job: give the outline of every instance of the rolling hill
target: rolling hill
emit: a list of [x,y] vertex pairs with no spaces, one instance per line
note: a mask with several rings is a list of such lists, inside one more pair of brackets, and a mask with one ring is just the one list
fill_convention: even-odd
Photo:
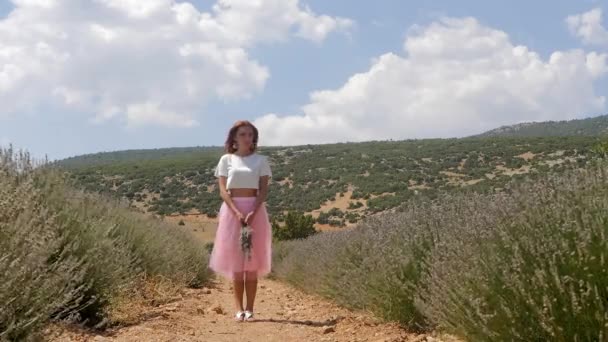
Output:
[[561,136],[591,136],[608,135],[608,114],[604,115],[579,119],[560,121],[532,122],[521,123],[513,125],[504,126],[485,132],[473,137],[516,137]]
[[[269,156],[273,172],[267,205],[270,215],[280,223],[289,209],[312,214],[318,225],[337,228],[354,224],[362,217],[398,207],[403,202],[416,198],[435,198],[445,191],[472,191],[484,193],[502,191],[511,180],[551,172],[560,172],[565,169],[584,165],[593,154],[592,149],[599,141],[598,137],[582,135],[561,137],[484,137],[453,139],[435,139],[346,143],[281,147],[260,147],[259,153]],[[88,190],[105,193],[128,199],[134,209],[155,215],[165,216],[186,215],[203,215],[214,218],[221,203],[217,190],[213,170],[223,152],[221,147],[195,147],[189,148],[124,151],[101,153],[70,158],[56,163],[68,171],[74,181]]]

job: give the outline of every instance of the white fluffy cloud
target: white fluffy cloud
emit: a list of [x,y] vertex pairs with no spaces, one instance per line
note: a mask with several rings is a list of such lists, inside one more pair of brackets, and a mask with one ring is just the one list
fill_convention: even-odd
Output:
[[607,46],[608,48],[608,31],[602,25],[602,12],[601,8],[596,8],[587,12],[580,14],[569,16],[566,19],[566,23],[572,34],[583,40],[583,43],[590,45]]
[[502,125],[521,121],[563,119],[604,110],[606,99],[594,93],[593,81],[608,72],[607,55],[574,50],[553,52],[547,60],[524,46],[513,44],[506,33],[482,25],[473,18],[444,18],[425,27],[412,27],[404,43],[404,55],[387,53],[375,59],[368,71],[353,75],[339,89],[315,91],[310,96],[310,103],[303,106],[301,115],[279,115],[272,113],[256,118],[255,123],[262,132],[265,144],[280,145],[411,138],[446,137],[470,135]]
[[316,42],[321,42],[333,31],[348,30],[354,23],[348,19],[315,14],[296,0],[218,0],[210,12],[201,12],[190,3],[171,0],[12,0],[16,8],[0,23],[0,116],[29,112],[43,113],[55,108],[91,113],[94,121],[101,122],[111,119],[120,120],[128,125],[155,124],[166,126],[192,126],[197,124],[196,114],[211,98],[226,101],[250,97],[262,90],[269,76],[269,69],[248,55],[249,48],[257,44],[267,44],[284,41],[295,35]]

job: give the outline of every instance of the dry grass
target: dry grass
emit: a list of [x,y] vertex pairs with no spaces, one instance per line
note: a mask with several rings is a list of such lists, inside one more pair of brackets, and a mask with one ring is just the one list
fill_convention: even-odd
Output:
[[[211,218],[204,214],[199,214],[193,210],[193,213],[185,215],[170,215],[164,216],[164,221],[177,229],[182,229],[190,233],[203,243],[212,242],[214,241],[218,223],[218,217]],[[185,223],[182,227],[178,224],[181,220]]]
[[457,173],[449,171],[440,171],[439,173],[443,174],[450,177],[458,177],[458,178],[462,177],[466,177],[466,175],[464,174]]
[[125,288],[118,292],[111,302],[108,308],[108,313],[115,325],[123,326],[136,324],[140,322],[150,308],[169,303],[182,299],[183,286],[161,275],[149,276],[144,273],[139,276],[135,281],[133,286]]
[[511,176],[519,174],[526,174],[530,172],[531,167],[528,165],[524,165],[517,169],[508,168],[503,165],[496,165],[495,169],[505,175]]
[[519,155],[516,155],[516,157],[523,159],[527,161],[534,159],[534,157],[537,155],[529,151],[524,153],[523,153]]

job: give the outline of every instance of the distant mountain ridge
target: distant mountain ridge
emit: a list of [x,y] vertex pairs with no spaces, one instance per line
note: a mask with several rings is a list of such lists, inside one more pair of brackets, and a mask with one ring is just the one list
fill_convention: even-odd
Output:
[[472,137],[527,137],[550,136],[595,136],[608,135],[608,114],[580,119],[556,121],[532,122],[528,122],[511,125],[502,126]]

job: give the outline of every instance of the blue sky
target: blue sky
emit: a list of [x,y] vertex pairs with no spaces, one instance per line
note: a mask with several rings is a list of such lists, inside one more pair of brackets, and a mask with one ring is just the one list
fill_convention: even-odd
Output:
[[[0,146],[11,142],[39,157],[47,155],[52,159],[103,151],[184,146],[221,145],[231,124],[238,119],[250,119],[260,128],[260,145],[283,145],[348,141],[463,136],[502,125],[525,121],[562,120],[608,113],[608,36],[607,1],[411,1],[381,0],[372,2],[301,0],[261,2],[268,8],[251,10],[239,0],[222,0],[232,6],[221,13],[213,11],[214,1],[192,1],[195,11],[211,15],[213,29],[198,27],[199,17],[184,25],[170,24],[175,21],[174,0],[149,0],[159,5],[153,8],[127,8],[112,0],[100,0],[94,7],[91,1],[46,1],[51,7],[34,4],[43,0],[0,1],[0,97],[6,108],[0,108]],[[76,31],[74,22],[99,34],[100,43]],[[61,39],[38,30],[40,23],[66,34]],[[156,29],[167,24],[168,38],[162,41],[160,34],[146,36],[144,32]],[[199,45],[186,57],[174,57],[182,47]],[[274,22],[277,13],[289,13],[290,23]],[[39,55],[1,54],[38,48]],[[192,81],[194,93],[187,97],[180,87]],[[19,26],[29,34],[16,33],[9,28]],[[96,11],[87,16],[81,9]],[[48,45],[40,49],[41,40]]]

